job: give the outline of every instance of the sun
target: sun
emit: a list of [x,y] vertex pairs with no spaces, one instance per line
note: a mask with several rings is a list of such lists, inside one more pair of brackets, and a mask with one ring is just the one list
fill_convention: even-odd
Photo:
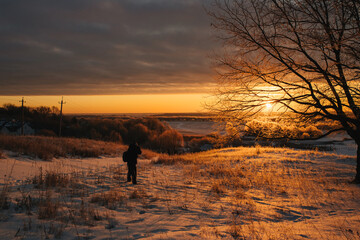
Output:
[[272,104],[270,103],[266,103],[265,105],[267,109],[270,109],[272,106]]

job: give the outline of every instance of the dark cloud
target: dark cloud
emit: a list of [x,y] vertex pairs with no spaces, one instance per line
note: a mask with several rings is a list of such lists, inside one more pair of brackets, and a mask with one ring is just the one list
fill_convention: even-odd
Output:
[[211,36],[210,21],[203,8],[206,0],[38,0],[0,0],[0,73],[1,95],[86,94],[166,93],[181,92],[203,92],[212,82],[209,55],[215,46],[214,41]]

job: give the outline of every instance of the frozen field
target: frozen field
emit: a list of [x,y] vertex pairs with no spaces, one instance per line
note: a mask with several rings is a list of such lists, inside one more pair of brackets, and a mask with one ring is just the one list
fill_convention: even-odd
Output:
[[70,159],[62,158],[47,162],[29,158],[8,152],[6,157],[0,160],[0,186],[2,199],[6,196],[5,204],[0,212],[0,239],[360,239],[360,189],[358,185],[349,184],[355,173],[355,157],[312,151],[264,147],[216,149],[208,152],[178,156],[173,164],[154,164],[154,162],[168,162],[157,158],[140,160],[138,168],[139,185],[125,183],[126,167],[120,158],[104,158]]

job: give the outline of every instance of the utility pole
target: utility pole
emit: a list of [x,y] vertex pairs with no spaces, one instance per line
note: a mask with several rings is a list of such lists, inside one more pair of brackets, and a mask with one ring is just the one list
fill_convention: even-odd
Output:
[[24,103],[26,103],[26,101],[24,101],[24,97],[23,96],[21,101],[18,101],[22,103],[21,110],[22,111],[21,116],[21,135],[24,135]]
[[63,96],[60,103],[59,101],[59,104],[61,104],[60,112],[60,116],[59,131],[59,137],[61,137],[61,133],[62,121],[62,114],[63,104],[65,104],[67,103],[63,101]]

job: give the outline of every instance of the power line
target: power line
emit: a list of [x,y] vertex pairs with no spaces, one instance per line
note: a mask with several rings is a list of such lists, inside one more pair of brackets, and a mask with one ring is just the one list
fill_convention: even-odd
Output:
[[61,132],[62,120],[62,116],[63,104],[65,104],[67,103],[63,101],[63,96],[60,103],[59,101],[59,104],[61,104],[60,112],[60,116],[59,131],[59,137],[61,137]]
[[21,101],[18,101],[22,103],[21,110],[22,114],[21,121],[21,135],[24,135],[24,103],[26,103],[26,101],[24,101],[24,97],[23,96]]

